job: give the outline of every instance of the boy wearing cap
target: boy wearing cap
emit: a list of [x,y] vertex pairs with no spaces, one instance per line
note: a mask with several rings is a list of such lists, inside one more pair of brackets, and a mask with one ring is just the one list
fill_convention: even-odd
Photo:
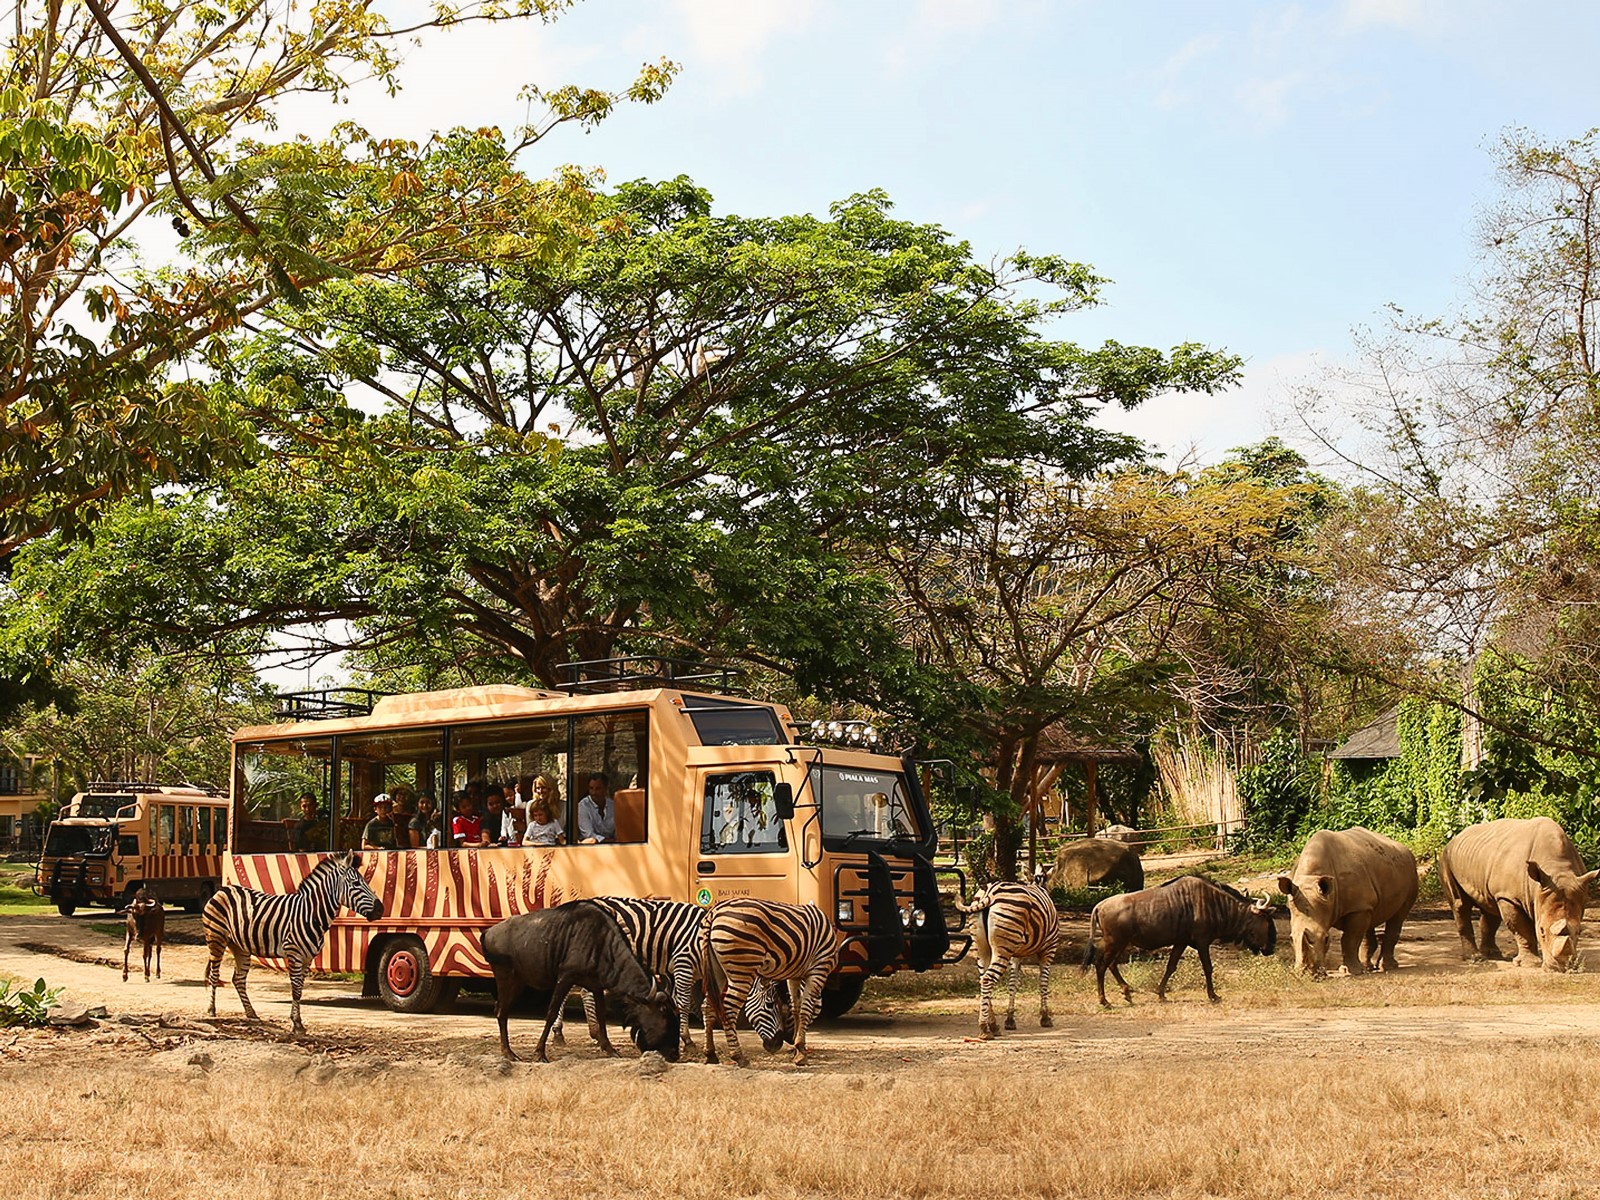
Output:
[[374,797],[374,815],[367,823],[362,833],[361,846],[362,850],[394,850],[396,846],[391,797],[386,793],[381,793]]

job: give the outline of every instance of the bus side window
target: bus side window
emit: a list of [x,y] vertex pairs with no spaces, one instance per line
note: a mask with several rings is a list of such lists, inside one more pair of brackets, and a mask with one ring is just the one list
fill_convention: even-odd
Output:
[[184,805],[177,808],[178,852],[184,855],[188,855],[194,853],[194,834],[195,810],[192,806]]
[[197,840],[199,848],[202,853],[210,853],[212,842],[211,815],[212,810],[208,807],[202,807],[197,810],[198,830]]
[[707,779],[702,817],[701,854],[737,854],[776,852],[787,849],[784,822],[778,818],[774,796],[774,776],[769,772],[748,772],[714,775]]
[[214,825],[215,843],[218,852],[224,851],[227,847],[228,810],[224,808],[214,809]]
[[135,834],[121,834],[118,839],[118,852],[120,856],[126,858],[140,856],[139,836]]
[[175,806],[164,805],[159,807],[157,842],[155,852],[159,854],[170,854],[174,851],[176,816]]

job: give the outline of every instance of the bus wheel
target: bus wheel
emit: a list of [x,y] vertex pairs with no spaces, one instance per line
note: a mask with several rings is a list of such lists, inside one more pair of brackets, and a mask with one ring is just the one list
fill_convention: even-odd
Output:
[[439,998],[442,981],[433,974],[425,947],[419,938],[409,935],[392,938],[385,946],[380,957],[377,971],[379,992],[385,1005],[392,1011],[408,1013],[432,1012]]
[[186,912],[197,914],[202,912],[207,903],[216,890],[215,886],[208,881],[202,884],[197,897],[184,901],[182,906]]
[[75,903],[65,902],[58,902],[57,907],[58,913],[64,917],[71,917],[75,912],[77,907]]
[[821,999],[820,1008],[821,1016],[826,1019],[835,1019],[845,1014],[856,1004],[862,993],[866,979],[865,975],[842,978],[836,985],[824,989]]

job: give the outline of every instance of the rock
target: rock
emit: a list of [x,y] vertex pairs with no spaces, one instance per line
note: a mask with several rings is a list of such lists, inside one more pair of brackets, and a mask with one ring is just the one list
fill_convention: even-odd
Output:
[[1120,842],[1106,838],[1077,839],[1063,844],[1046,884],[1048,888],[1082,889],[1088,886],[1121,883],[1126,891],[1136,891],[1144,888],[1144,874],[1141,860],[1136,850]]
[[93,1020],[89,1007],[69,1001],[55,1006],[48,1010],[47,1023],[53,1027],[80,1027],[92,1024]]
[[1136,848],[1143,842],[1138,830],[1122,824],[1113,824],[1103,829],[1097,836],[1102,839],[1113,840]]
[[641,1076],[658,1076],[666,1073],[670,1065],[663,1055],[657,1051],[644,1052],[638,1062],[637,1071]]
[[196,1051],[187,1058],[186,1065],[199,1068],[204,1071],[208,1071],[215,1065],[214,1060],[210,1054],[204,1051]]

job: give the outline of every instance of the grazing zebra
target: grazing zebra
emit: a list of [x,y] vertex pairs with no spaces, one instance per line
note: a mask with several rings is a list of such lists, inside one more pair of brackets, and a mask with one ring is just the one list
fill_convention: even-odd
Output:
[[231,884],[214,893],[203,909],[203,930],[209,956],[205,973],[210,997],[209,1016],[216,1016],[216,991],[220,984],[220,963],[225,951],[231,952],[235,965],[232,978],[248,1019],[258,1019],[245,991],[252,955],[287,960],[292,988],[292,1031],[305,1033],[300,1011],[303,983],[339,909],[348,907],[369,921],[383,916],[383,904],[359,873],[359,858],[348,851],[321,860],[302,881],[295,892],[275,896]]
[[[668,979],[676,1010],[683,1016],[682,1047],[685,1052],[694,1050],[688,1018],[704,980],[702,926],[707,910],[684,902],[616,897],[596,897],[589,901],[611,913],[646,971]],[[761,981],[751,992],[742,1010],[768,1053],[775,1053],[784,1043],[786,1032],[775,985]],[[585,991],[582,1004],[592,1037],[600,1041],[594,998]],[[562,1023],[558,1021],[552,1032],[562,1041]]]
[[826,915],[816,905],[795,905],[752,898],[741,898],[716,904],[703,924],[702,941],[707,999],[705,1015],[706,1063],[717,1063],[713,1026],[720,1021],[727,1036],[735,1063],[747,1063],[738,1045],[735,1024],[727,1014],[738,1013],[758,981],[788,981],[795,1029],[795,1066],[806,1063],[805,1030],[820,1008],[823,986],[837,964],[840,943]]
[[980,986],[979,1034],[985,1041],[1001,1032],[993,1011],[994,986],[1009,965],[1010,1000],[1004,1028],[1016,1029],[1015,1014],[1021,959],[1037,957],[1040,964],[1040,1023],[1043,1028],[1053,1025],[1049,1009],[1049,979],[1060,938],[1059,915],[1047,892],[1039,885],[1013,882],[994,882],[979,890],[970,904],[957,904],[963,912],[980,914],[976,923]]

